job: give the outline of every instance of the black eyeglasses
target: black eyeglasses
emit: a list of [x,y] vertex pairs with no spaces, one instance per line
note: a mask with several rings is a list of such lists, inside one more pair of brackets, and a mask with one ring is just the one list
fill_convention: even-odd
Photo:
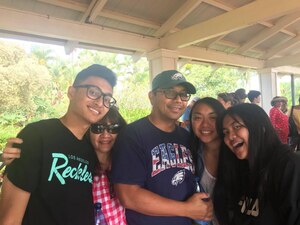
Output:
[[76,85],[78,86],[74,86],[74,88],[87,88],[87,92],[86,93],[87,97],[93,100],[97,100],[101,98],[102,96],[103,100],[103,105],[108,108],[110,108],[116,104],[116,99],[113,98],[110,94],[106,94],[102,92],[102,91],[99,87],[92,85]]
[[156,90],[156,92],[160,92],[164,93],[165,97],[169,99],[173,99],[173,100],[177,98],[177,96],[180,96],[181,101],[188,101],[190,98],[191,96],[192,95],[186,92],[176,92],[175,90],[171,89],[165,89],[163,90]]
[[95,134],[99,134],[104,132],[105,130],[109,133],[112,134],[117,134],[120,130],[120,125],[117,123],[115,124],[106,125],[102,124],[92,124],[90,128],[90,131]]

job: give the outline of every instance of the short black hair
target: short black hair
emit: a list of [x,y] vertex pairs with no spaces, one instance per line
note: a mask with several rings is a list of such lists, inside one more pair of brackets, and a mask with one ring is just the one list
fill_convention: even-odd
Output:
[[252,102],[253,102],[254,98],[256,98],[261,95],[261,92],[256,90],[250,90],[247,96],[248,96],[249,101]]
[[247,96],[246,92],[244,88],[240,88],[236,90],[235,93],[235,97],[238,99],[245,99]]
[[91,76],[99,77],[105,79],[113,88],[116,84],[116,82],[117,78],[115,73],[111,70],[105,66],[98,64],[92,64],[92,65],[80,71],[77,75],[73,83],[73,86],[79,85],[82,81],[86,80],[89,77],[93,77]]
[[223,100],[225,103],[230,102],[233,106],[233,94],[231,93],[223,92],[225,93],[220,93],[216,96],[218,97],[222,99],[223,99]]

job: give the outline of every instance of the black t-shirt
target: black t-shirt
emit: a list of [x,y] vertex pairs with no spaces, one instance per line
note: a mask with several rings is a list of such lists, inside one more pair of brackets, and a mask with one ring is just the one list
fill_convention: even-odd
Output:
[[21,151],[21,158],[13,161],[11,165],[7,167],[7,175],[10,181],[19,188],[31,193],[22,224],[29,225],[93,225],[94,221],[92,191],[92,183],[93,175],[96,159],[95,153],[88,139],[79,140],[57,119],[49,119],[30,124],[23,129],[18,136],[23,139],[23,144],[20,145]]
[[[185,129],[178,127],[172,132],[168,133],[159,129],[149,122],[148,118],[143,118],[127,126],[119,135],[115,144],[114,148],[112,170],[112,183],[134,184],[138,185],[159,195],[174,200],[184,201],[194,193],[194,167],[190,151],[189,134]],[[126,209],[126,217],[129,225],[152,225],[156,224],[165,225],[190,225],[191,221],[189,218],[181,217],[148,216],[128,209]]]

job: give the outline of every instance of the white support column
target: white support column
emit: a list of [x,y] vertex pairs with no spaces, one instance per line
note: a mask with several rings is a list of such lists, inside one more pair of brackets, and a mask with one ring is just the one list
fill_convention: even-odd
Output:
[[149,62],[150,80],[150,81],[159,73],[165,70],[168,70],[177,69],[178,52],[176,51],[164,49],[158,49],[151,52],[147,53],[147,58]]
[[277,82],[276,75],[277,75],[276,71],[270,68],[266,69],[264,69],[257,72],[260,74],[261,92],[261,105],[264,110],[269,114],[269,111],[271,107],[271,104],[270,104],[273,97],[277,95]]

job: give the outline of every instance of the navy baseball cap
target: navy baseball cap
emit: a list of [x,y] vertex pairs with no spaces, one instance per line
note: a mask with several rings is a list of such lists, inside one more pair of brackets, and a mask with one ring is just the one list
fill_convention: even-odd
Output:
[[189,94],[195,94],[196,92],[194,85],[187,81],[183,74],[176,70],[167,70],[160,73],[156,76],[155,77],[152,82],[152,91],[158,89],[158,88],[167,89],[177,85],[181,85],[184,86]]

